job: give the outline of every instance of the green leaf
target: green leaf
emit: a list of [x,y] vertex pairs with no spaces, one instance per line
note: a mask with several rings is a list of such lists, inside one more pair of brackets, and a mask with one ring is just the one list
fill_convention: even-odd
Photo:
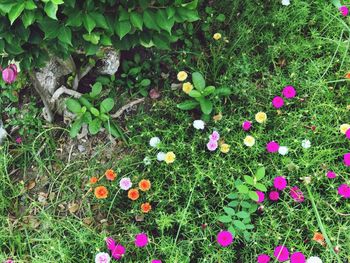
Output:
[[90,14],[84,14],[83,17],[83,23],[86,30],[87,30],[90,34],[95,27],[96,27],[96,23],[93,18]]
[[258,201],[259,199],[259,198],[258,194],[254,191],[250,191],[248,192],[249,198],[250,198],[254,201]]
[[115,28],[115,30],[117,34],[120,38],[121,39],[131,31],[131,25],[129,21],[116,21]]
[[105,128],[108,132],[109,133],[116,138],[118,138],[122,137],[124,141],[125,140],[126,140],[124,135],[120,129],[114,124],[109,122],[104,122],[104,126]]
[[159,31],[159,28],[154,18],[155,16],[154,12],[149,10],[145,10],[145,12],[143,14],[143,19],[144,23],[147,28]]
[[200,100],[200,106],[203,113],[208,115],[212,112],[213,106],[212,102],[209,100],[204,98]]
[[239,211],[241,212],[236,213],[236,216],[243,219],[251,217],[250,216],[250,214],[244,211]]
[[113,109],[114,105],[114,100],[111,98],[107,98],[103,100],[100,105],[100,111],[103,113],[107,113],[111,111]]
[[[86,111],[83,115],[82,117],[82,121],[86,123],[88,123],[92,121],[92,116],[90,112]],[[83,108],[87,109],[86,108],[85,105]]]
[[169,7],[167,7],[166,10],[167,18],[169,19],[173,17],[174,17],[175,13],[175,8],[171,6]]
[[143,19],[142,15],[136,12],[131,12],[130,15],[130,20],[132,24],[134,27],[139,29],[140,30],[144,29],[143,28]]
[[184,110],[191,110],[197,107],[200,104],[196,101],[192,100],[187,100],[179,104],[177,104],[177,108]]
[[194,0],[188,3],[183,4],[180,6],[185,7],[188,9],[192,10],[197,8],[198,4],[198,0]]
[[247,186],[243,184],[236,186],[237,190],[241,193],[243,194],[247,194],[249,190]]
[[158,10],[156,16],[156,21],[158,26],[162,29],[166,31],[170,34],[171,34],[171,30],[174,25],[175,21],[174,18],[168,18],[166,12],[167,11],[162,10]]
[[236,215],[235,214],[235,210],[229,207],[224,207],[224,211],[230,216]]
[[12,7],[9,13],[8,14],[9,19],[11,23],[11,26],[15,20],[20,16],[23,11],[25,7],[25,3],[23,2],[21,3],[19,3],[13,6]]
[[70,28],[65,26],[61,26],[59,30],[58,37],[58,39],[64,43],[69,44],[71,47],[72,45],[71,41],[72,37],[72,34]]
[[53,18],[51,19],[57,20],[56,14],[58,9],[58,5],[51,2],[47,2],[45,5],[44,10],[48,17]]
[[93,19],[95,22],[97,26],[97,27],[105,29],[108,29],[108,25],[106,20],[103,14],[97,12],[93,12],[91,13],[90,14],[90,15]]
[[65,24],[67,26],[80,27],[82,24],[82,12],[80,11],[76,12],[72,13],[74,14],[70,14]]
[[254,181],[253,177],[249,176],[244,176],[244,179],[246,183],[253,186],[254,185]]
[[236,193],[230,193],[227,197],[230,199],[237,199],[238,198],[238,194]]
[[251,206],[251,204],[249,202],[243,201],[242,200],[241,205],[242,207],[246,208],[250,208]]
[[102,89],[102,84],[100,82],[96,82],[92,87],[92,89],[90,93],[89,94],[90,96],[94,98],[95,97],[99,95],[101,93]]
[[332,3],[335,7],[340,8],[342,5],[340,1],[341,0],[331,0]]
[[248,225],[246,225],[246,229],[250,230],[254,229],[254,225],[250,224]]
[[233,226],[229,226],[228,231],[231,232],[231,233],[234,237],[236,234],[236,232]]
[[143,79],[140,84],[141,86],[146,87],[150,85],[151,83],[152,82],[148,79]]
[[231,94],[232,93],[231,89],[230,89],[226,87],[221,87],[217,89],[216,89],[214,93],[215,95],[220,96],[227,96]]
[[245,231],[243,234],[244,237],[247,242],[251,241],[251,234],[249,232]]
[[72,138],[76,137],[80,130],[82,126],[82,121],[80,119],[76,120],[76,121],[72,123],[70,131],[70,135]]
[[202,74],[198,72],[194,72],[193,74],[192,72],[192,77],[193,83],[196,89],[200,90],[198,91],[203,91],[205,87],[205,82],[204,78]]
[[80,101],[78,101],[74,99],[70,98],[65,101],[65,105],[66,104],[68,110],[74,113],[76,113],[76,114],[81,112],[81,106],[79,102]]
[[112,46],[112,41],[110,37],[105,35],[102,35],[100,41],[100,43],[104,46]]
[[230,201],[232,202],[228,203],[228,206],[233,207],[237,207],[239,203],[238,201]]
[[215,89],[215,87],[213,86],[209,86],[205,88],[203,92],[203,96],[207,96],[213,93],[214,93]]
[[32,11],[30,11],[26,10],[21,17],[24,27],[27,28],[35,21],[35,13]]
[[232,222],[232,218],[230,216],[224,215],[219,217],[218,216],[218,220],[223,223],[228,223]]
[[28,10],[33,10],[37,8],[37,6],[33,0],[26,0],[25,5],[25,9]]
[[216,18],[216,20],[220,22],[224,22],[226,18],[224,14],[219,14]]
[[90,122],[89,123],[88,127],[90,134],[94,135],[98,133],[100,131],[102,122],[101,121],[101,120],[97,118],[95,119],[94,119]]
[[92,114],[96,117],[98,117],[100,114],[99,110],[94,107],[92,107],[89,109]]
[[258,181],[264,178],[265,174],[265,167],[259,167],[256,172],[255,176],[257,181]]
[[199,91],[195,90],[191,90],[189,94],[189,96],[194,98],[198,98],[202,97],[202,95]]
[[100,40],[100,36],[96,33],[93,32],[89,34],[85,34],[82,36],[84,37],[82,38],[88,42],[92,43],[92,44],[96,45],[98,44]]
[[257,183],[255,186],[255,188],[263,192],[266,192],[267,190],[266,186],[260,183]]
[[245,224],[241,221],[237,220],[234,220],[233,222],[234,226],[241,230],[245,230],[246,228]]

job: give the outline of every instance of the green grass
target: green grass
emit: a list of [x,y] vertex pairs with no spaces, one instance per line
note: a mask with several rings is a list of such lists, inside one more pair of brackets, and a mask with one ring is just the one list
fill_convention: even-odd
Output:
[[[349,142],[339,132],[340,124],[349,122],[349,84],[342,79],[349,66],[349,20],[341,18],[336,9],[329,4],[306,1],[293,1],[289,7],[283,7],[277,0],[275,4],[263,1],[242,4],[237,1],[215,1],[213,8],[216,13],[224,13],[227,19],[224,23],[212,22],[204,44],[186,50],[188,55],[173,69],[172,76],[182,69],[202,71],[209,83],[231,87],[234,92],[230,98],[215,106],[215,113],[223,112],[223,119],[218,122],[208,121],[204,131],[197,131],[192,128],[193,114],[178,110],[175,105],[187,97],[180,91],[171,91],[169,87],[164,87],[163,98],[150,107],[140,108],[138,114],[126,122],[129,145],[115,146],[107,141],[100,141],[93,153],[72,158],[68,161],[69,149],[64,149],[65,155],[59,152],[69,134],[61,129],[48,129],[21,145],[5,144],[0,151],[0,208],[1,214],[0,227],[1,261],[10,256],[19,262],[92,262],[96,252],[105,250],[104,237],[112,236],[126,246],[128,252],[122,262],[148,262],[157,257],[166,262],[255,262],[259,253],[273,254],[275,246],[283,243],[292,251],[301,251],[307,256],[317,255],[325,262],[348,262],[350,249],[349,218],[338,213],[349,213],[350,202],[337,196],[336,188],[342,183],[349,182],[349,171],[342,163],[342,155],[348,151]],[[253,216],[254,228],[250,243],[238,236],[230,248],[220,248],[215,240],[217,232],[227,227],[218,222],[217,217],[222,214],[229,193],[235,190],[234,181],[256,170],[262,164],[268,172],[263,182],[272,190],[272,179],[279,174],[285,176],[291,186],[299,185],[307,200],[300,204],[294,202],[286,191],[279,202],[264,201],[264,212]],[[100,176],[109,168],[116,169],[119,178],[129,176],[135,184],[142,178],[151,179],[152,189],[135,202],[130,201],[124,191],[119,190],[117,182],[111,186],[108,200],[98,201],[91,194],[83,198],[89,188],[87,184],[91,176]],[[269,117],[265,126],[254,122],[251,133],[257,140],[252,148],[245,147],[242,142],[246,134],[240,127],[245,119],[253,120],[257,111],[265,111]],[[296,99],[290,100],[279,115],[271,105],[271,100],[288,83],[296,87],[298,94]],[[225,142],[231,145],[231,151],[227,154],[208,152],[205,147],[209,135],[216,128]],[[162,141],[161,151],[175,151],[176,161],[171,165],[157,162],[156,151],[148,146],[148,140],[157,135]],[[315,231],[325,231],[331,244],[340,246],[340,252],[336,257],[330,246],[323,247],[311,240]],[[266,154],[265,145],[271,139],[289,147],[289,154],[285,156]],[[151,242],[145,249],[136,249],[133,243],[134,236],[141,231],[148,233]],[[153,209],[141,222],[135,221],[141,202],[150,201]],[[214,32],[221,32],[230,42],[215,41],[210,38]],[[70,214],[66,207],[72,202],[82,205],[76,214]],[[339,175],[333,180],[326,179],[326,169],[333,169]],[[47,205],[38,202],[39,192],[48,193]],[[305,151],[301,146],[301,140],[310,139],[313,146]],[[35,178],[37,183],[33,189],[25,190],[25,184]],[[307,176],[312,178],[308,191],[301,179]],[[152,159],[151,165],[145,166],[142,160],[147,156]],[[190,51],[200,55],[194,64]],[[183,56],[182,50],[177,50],[171,56]],[[278,60],[286,60],[286,66],[279,67]],[[93,219],[89,226],[82,221],[86,218]],[[47,146],[37,155],[40,148],[45,142]],[[314,124],[316,131],[309,129]]]

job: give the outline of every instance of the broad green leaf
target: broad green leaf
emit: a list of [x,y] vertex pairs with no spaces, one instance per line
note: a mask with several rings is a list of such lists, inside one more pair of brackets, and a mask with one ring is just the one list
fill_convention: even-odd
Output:
[[114,105],[114,100],[111,98],[107,98],[103,100],[100,105],[100,111],[103,113],[107,113],[111,111],[113,109]]
[[245,231],[244,231],[243,235],[245,239],[247,242],[251,241],[251,234],[249,232]]
[[37,8],[37,6],[33,0],[26,0],[25,5],[25,9],[28,10],[33,10]]
[[214,93],[215,95],[220,96],[227,96],[231,94],[232,93],[231,89],[230,89],[226,87],[219,87],[221,88],[217,88]]
[[249,190],[247,186],[243,184],[236,186],[237,190],[241,193],[243,194],[247,194]]
[[243,219],[251,217],[250,216],[250,214],[244,211],[239,211],[241,212],[236,213],[236,216]]
[[247,226],[246,224],[246,229],[250,230],[254,229],[254,225],[250,224],[248,224]]
[[251,204],[249,202],[243,201],[242,200],[241,205],[242,207],[246,208],[250,208],[251,206]]
[[224,215],[219,217],[218,216],[218,220],[223,223],[228,223],[232,222],[232,218],[230,216]]
[[205,82],[204,78],[202,74],[198,72],[194,72],[193,74],[192,72],[192,80],[195,87],[197,89],[200,91],[203,91],[205,87]]
[[231,233],[235,238],[236,232],[233,226],[229,226],[228,231],[231,232]]
[[102,122],[101,121],[101,120],[97,118],[95,119],[94,119],[90,122],[89,123],[88,127],[90,134],[94,135],[98,133],[100,131]]
[[340,8],[342,5],[340,0],[331,0],[332,3],[335,7]]
[[129,21],[116,21],[115,28],[115,30],[120,39],[121,39],[131,31],[131,25]]
[[76,100],[71,98],[68,98],[65,102],[66,105],[68,110],[74,113],[76,113],[76,114],[81,112],[81,106],[79,102],[79,101]]
[[[83,122],[88,123],[92,121],[92,116],[90,112],[86,111],[83,115],[82,118]],[[83,108],[87,109],[86,108],[85,105]]]
[[134,27],[140,29],[138,30],[142,30],[143,26],[143,18],[141,14],[136,12],[131,12],[130,15],[130,20],[132,24]]
[[241,230],[245,230],[246,228],[245,224],[241,221],[237,220],[234,220],[233,222],[234,226]]
[[100,43],[104,46],[112,46],[112,41],[110,37],[105,35],[102,35],[100,41]]
[[249,176],[244,176],[244,179],[246,183],[250,185],[254,185],[254,181],[253,177]]
[[209,86],[205,88],[203,92],[203,96],[207,96],[215,92],[215,87],[213,86]]
[[69,15],[68,19],[67,19],[65,24],[66,26],[79,27],[82,25],[82,12],[80,11],[76,12],[73,12],[75,13]]
[[237,207],[239,203],[238,201],[230,201],[232,202],[228,203],[228,206],[233,207]]
[[260,183],[257,183],[255,186],[255,188],[263,192],[266,192],[267,190],[266,186]]
[[224,207],[224,211],[230,216],[236,215],[235,214],[235,210],[229,207]]
[[171,34],[171,30],[174,25],[175,21],[174,18],[168,18],[166,12],[167,11],[161,10],[159,9],[156,14],[156,21],[158,26],[162,29],[166,31],[170,34]]
[[160,34],[154,34],[152,40],[155,46],[160,49],[168,50],[170,49],[170,45],[169,38],[164,36]]
[[255,176],[257,181],[258,181],[264,178],[265,174],[265,167],[259,167],[256,172]]
[[100,36],[96,33],[93,32],[89,34],[85,34],[82,36],[84,37],[82,38],[88,42],[92,43],[92,44],[96,45],[98,44],[100,40]]
[[102,89],[102,84],[100,82],[96,82],[92,87],[91,92],[90,91],[89,95],[94,98],[95,97],[99,95],[101,93]]
[[200,100],[200,105],[201,109],[204,114],[208,115],[212,112],[213,106],[212,102],[209,100],[204,98]]
[[170,6],[171,7],[167,7],[166,10],[167,18],[169,19],[173,17],[174,17],[175,13],[175,8]]
[[103,121],[108,121],[109,120],[109,116],[103,113],[100,115],[100,119]]
[[72,138],[76,137],[80,130],[82,126],[82,123],[80,119],[76,120],[76,121],[72,123],[70,131],[70,135]]
[[58,5],[63,4],[64,4],[64,1],[62,0],[51,0],[52,3],[53,1],[53,3]]
[[189,96],[194,98],[198,98],[202,97],[202,95],[199,91],[195,90],[191,90],[189,94]]
[[238,194],[236,193],[230,193],[227,197],[230,199],[237,199],[238,198]]
[[177,108],[184,110],[191,110],[197,107],[200,104],[196,101],[192,100],[187,100],[179,104],[177,104]]
[[91,13],[90,14],[90,15],[93,19],[95,22],[97,26],[97,27],[105,29],[108,29],[108,25],[106,20],[103,14],[97,12],[93,12]]
[[151,83],[152,82],[148,79],[143,79],[140,84],[141,86],[146,87],[150,85]]
[[159,28],[154,18],[155,16],[154,12],[149,10],[145,10],[145,12],[143,14],[143,21],[144,23],[147,28],[159,31]]
[[92,114],[96,117],[98,117],[100,114],[99,110],[94,107],[92,107],[89,109]]
[[226,18],[224,14],[219,14],[216,18],[216,20],[220,22],[224,22]]
[[258,194],[254,191],[249,191],[249,193],[248,194],[250,198],[254,201],[258,201],[259,199],[259,198]]
[[198,4],[198,0],[193,0],[193,1],[186,3],[185,3],[180,6],[185,7],[188,9],[192,10],[197,8]]
[[23,2],[21,3],[19,3],[13,6],[12,7],[9,13],[8,14],[9,19],[12,25],[14,21],[20,16],[23,11],[25,7],[25,3]]
[[90,34],[95,27],[96,27],[96,23],[93,18],[90,14],[84,14],[83,17],[83,23],[86,30],[87,30]]
[[249,210],[249,214],[250,212],[251,214],[255,212],[258,208],[258,205],[256,204],[252,204],[250,208],[247,210]]
[[51,19],[57,20],[56,14],[58,9],[58,5],[53,3],[54,2],[47,2],[45,5],[44,10],[48,17],[53,18]]
[[35,15],[34,11],[30,11],[26,10],[21,17],[24,27],[27,28],[35,21]]
[[112,123],[108,122],[104,122],[104,127],[113,137],[118,138],[122,137],[124,141],[125,140],[126,140],[124,135],[120,129],[118,129],[116,125]]
[[58,37],[58,39],[64,43],[65,43],[72,46],[71,40],[72,38],[72,34],[70,28],[65,26],[61,26],[59,30]]

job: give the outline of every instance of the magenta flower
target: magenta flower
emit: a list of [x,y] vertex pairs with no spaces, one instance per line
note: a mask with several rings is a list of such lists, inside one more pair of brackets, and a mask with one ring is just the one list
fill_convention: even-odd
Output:
[[7,68],[2,71],[2,77],[6,84],[12,84],[16,79],[18,74],[16,65],[14,64],[12,64],[7,67]]
[[152,259],[151,263],[162,263],[162,261],[157,259],[153,260]]
[[265,254],[262,254],[257,257],[257,262],[260,263],[269,263],[270,261],[270,256],[269,256]]
[[336,177],[336,173],[333,171],[328,171],[326,174],[327,178],[332,179],[334,179]]
[[273,183],[275,188],[279,190],[284,190],[286,188],[287,184],[287,180],[282,176],[277,176],[279,177],[275,177]]
[[290,260],[291,263],[305,263],[306,261],[306,259],[303,253],[300,252],[296,252],[292,254]]
[[350,129],[348,129],[345,134],[347,139],[350,139]]
[[304,196],[301,190],[296,186],[295,186],[291,188],[290,192],[290,196],[297,202],[303,202],[304,200]]
[[136,235],[135,240],[134,242],[137,247],[145,247],[148,243],[148,237],[145,233],[141,233]]
[[233,241],[233,234],[232,236],[231,232],[227,231],[222,231],[218,233],[217,237],[217,241],[222,247],[226,247],[230,245]]
[[211,151],[215,151],[217,149],[218,145],[217,141],[211,140],[210,140],[207,145],[208,150]]
[[112,254],[112,257],[117,260],[120,260],[125,253],[126,251],[125,247],[119,244],[116,244],[116,242],[113,238],[109,237],[107,239],[106,237],[106,242],[108,250],[110,250]]
[[273,201],[277,201],[279,198],[279,192],[275,191],[271,191],[269,194],[269,199]]
[[281,108],[284,104],[284,101],[282,97],[278,96],[274,97],[272,101],[272,105],[277,109]]
[[348,6],[342,6],[338,8],[340,9],[339,10],[344,17],[348,15],[349,11],[350,10],[346,7]]
[[246,120],[246,121],[243,122],[242,127],[244,131],[246,131],[250,130],[250,129],[252,125],[252,123],[251,122]]
[[272,142],[267,143],[266,148],[268,152],[273,153],[278,152],[279,146],[280,145],[276,142],[274,141],[270,141]]
[[350,198],[350,186],[346,184],[343,184],[339,186],[338,189],[338,194],[343,197],[343,198],[348,199]]
[[11,259],[9,259],[4,262],[5,263],[16,263]]
[[263,202],[265,198],[265,194],[264,193],[260,191],[256,191],[257,195],[258,195],[258,199],[257,203],[259,203]]
[[345,159],[343,160],[345,165],[346,166],[350,166],[350,153],[345,153],[347,154],[344,154],[343,158]]
[[17,137],[16,139],[16,143],[21,144],[22,142],[22,138],[21,137]]
[[217,142],[219,140],[220,136],[218,132],[216,131],[212,131],[214,132],[210,135],[209,139],[210,137],[210,141],[216,141]]
[[286,98],[288,99],[293,98],[296,96],[296,91],[293,86],[286,86],[282,91],[282,95]]
[[289,258],[289,253],[288,249],[284,246],[280,245],[281,246],[277,246],[274,251],[274,255],[277,259],[279,262],[283,262],[288,260]]

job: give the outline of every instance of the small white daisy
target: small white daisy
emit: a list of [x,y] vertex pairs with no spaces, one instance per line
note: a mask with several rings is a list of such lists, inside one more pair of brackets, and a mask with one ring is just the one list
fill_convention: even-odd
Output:
[[278,152],[280,155],[284,155],[283,156],[288,154],[288,147],[284,146],[280,146],[278,150]]
[[198,130],[203,130],[205,127],[205,122],[201,120],[195,120],[193,123],[193,127]]
[[151,164],[151,159],[149,157],[145,157],[143,160],[144,164],[147,166]]
[[306,149],[310,148],[311,147],[311,143],[310,140],[304,139],[302,142],[302,147]]
[[157,148],[160,143],[161,142],[159,137],[152,137],[149,142],[150,146],[154,148]]
[[103,252],[99,252],[101,253],[96,254],[95,259],[95,263],[109,263],[111,259],[108,253]]
[[306,262],[309,263],[322,263],[322,261],[319,257],[315,256],[311,256],[313,257],[308,258]]
[[165,160],[165,155],[167,154],[163,152],[159,152],[157,155],[157,160],[160,161],[160,162]]
[[286,6],[290,5],[290,0],[283,0],[281,1],[282,5]]

